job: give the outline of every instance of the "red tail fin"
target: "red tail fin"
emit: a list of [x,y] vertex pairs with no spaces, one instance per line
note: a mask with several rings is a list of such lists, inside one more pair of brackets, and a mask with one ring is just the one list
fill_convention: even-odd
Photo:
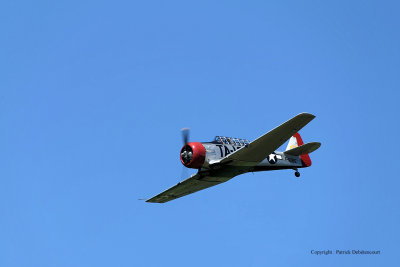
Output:
[[[305,154],[300,156],[301,159],[304,167],[308,167],[312,165],[312,163],[309,154]],[[302,139],[299,133],[297,133],[292,136],[295,138],[296,138],[297,144],[299,146],[303,145],[304,144]]]

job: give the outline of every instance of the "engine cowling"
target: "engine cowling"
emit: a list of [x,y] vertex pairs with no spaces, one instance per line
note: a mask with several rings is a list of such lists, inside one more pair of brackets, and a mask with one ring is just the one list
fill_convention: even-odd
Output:
[[205,161],[206,154],[206,150],[202,143],[198,142],[191,142],[186,144],[185,144],[181,150],[180,154],[180,158],[183,165],[189,168],[191,168],[198,169],[202,167]]

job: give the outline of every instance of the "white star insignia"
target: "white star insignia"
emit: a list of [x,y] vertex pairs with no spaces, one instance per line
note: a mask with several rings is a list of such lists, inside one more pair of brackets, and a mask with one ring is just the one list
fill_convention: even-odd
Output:
[[269,157],[269,161],[275,161],[275,155],[274,154],[270,154]]

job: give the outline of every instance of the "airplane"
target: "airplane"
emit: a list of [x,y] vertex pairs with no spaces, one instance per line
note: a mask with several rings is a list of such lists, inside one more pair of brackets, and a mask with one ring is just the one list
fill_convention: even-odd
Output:
[[[182,131],[184,144],[180,152],[180,159],[183,165],[188,168],[198,169],[198,172],[187,179],[149,199],[145,202],[160,203],[164,203],[225,182],[236,176],[249,172],[268,171],[273,170],[294,169],[296,178],[300,176],[298,169],[312,166],[309,154],[320,147],[322,143],[316,142],[304,143],[298,131],[316,117],[308,113],[301,113],[277,127],[251,142],[246,139],[235,138],[220,136],[216,136],[214,140],[210,142],[189,142],[189,129],[185,128]],[[285,143],[289,138],[289,142],[285,151],[283,153],[275,150]]]

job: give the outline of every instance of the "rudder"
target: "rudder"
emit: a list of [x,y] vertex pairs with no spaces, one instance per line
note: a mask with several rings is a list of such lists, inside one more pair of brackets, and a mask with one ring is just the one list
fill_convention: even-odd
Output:
[[[302,139],[299,133],[295,133],[289,140],[289,142],[287,146],[286,151],[291,149],[295,148],[304,144]],[[300,155],[300,157],[302,161],[303,167],[310,167],[312,163],[309,154],[302,154],[304,155]]]

